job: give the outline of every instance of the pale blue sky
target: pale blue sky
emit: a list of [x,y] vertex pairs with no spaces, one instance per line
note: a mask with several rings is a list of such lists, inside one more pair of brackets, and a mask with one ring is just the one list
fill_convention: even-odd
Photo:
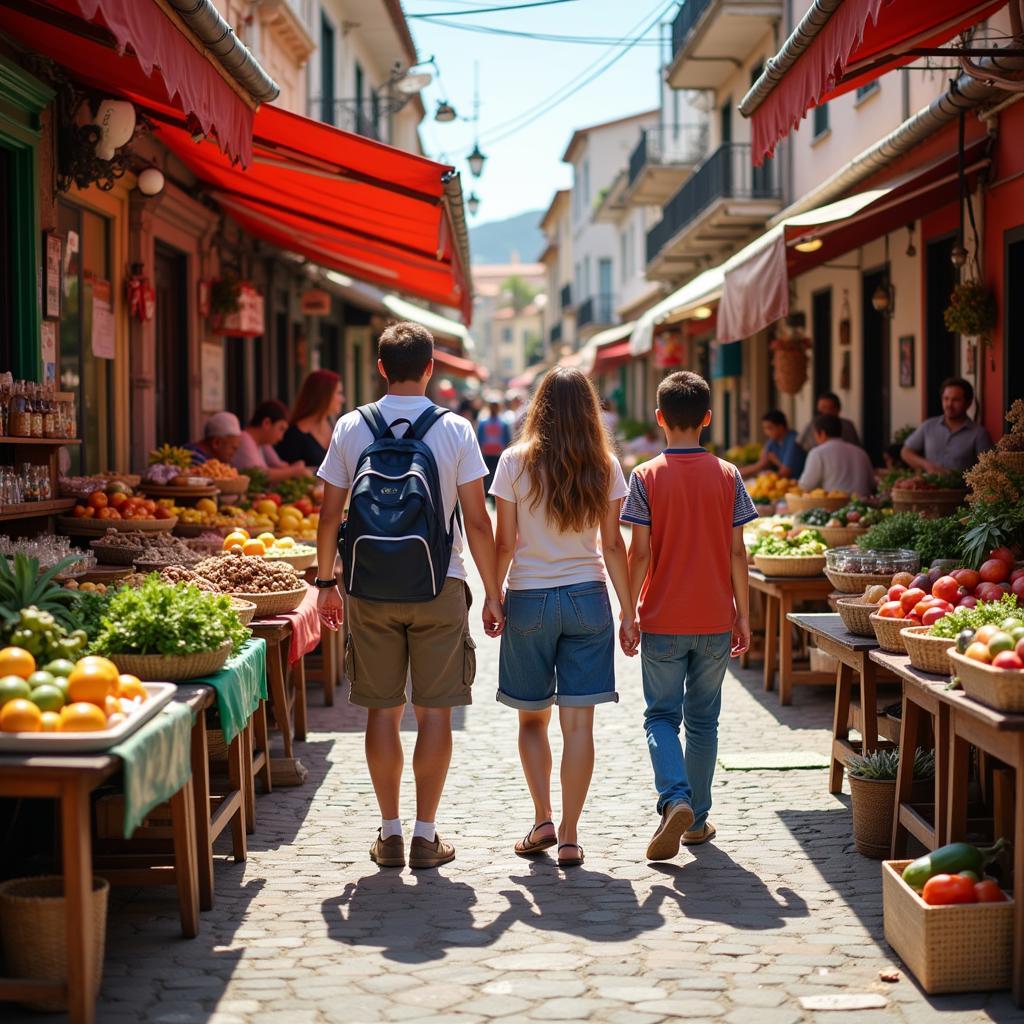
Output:
[[[670,0],[572,0],[564,3],[515,11],[461,15],[444,20],[522,32],[618,39],[634,37],[649,26],[646,37],[589,84],[582,84],[583,73],[589,65],[603,66],[626,47],[552,42],[460,30],[417,18],[409,19],[422,59],[435,56],[441,71],[440,85],[436,80],[423,94],[428,116],[420,129],[427,155],[454,163],[462,173],[464,192],[476,191],[482,205],[472,225],[497,220],[531,209],[546,207],[555,189],[571,184],[570,172],[560,159],[574,129],[658,106],[659,29],[658,21],[670,21],[678,5]],[[473,180],[465,164],[477,126],[461,120],[441,125],[432,118],[442,91],[461,117],[473,116],[474,61],[479,61],[481,111],[479,129],[481,148],[488,158],[482,178]],[[407,15],[447,12],[526,2],[522,0],[403,0]],[[500,126],[555,97],[574,78],[579,82],[566,100],[549,112],[531,116],[504,129]],[[520,124],[524,126],[502,140],[501,135]]]

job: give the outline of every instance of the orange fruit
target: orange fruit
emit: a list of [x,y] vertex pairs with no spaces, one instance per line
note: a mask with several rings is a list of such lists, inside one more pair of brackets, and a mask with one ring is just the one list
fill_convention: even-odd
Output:
[[263,542],[257,539],[252,539],[245,542],[243,546],[243,554],[253,556],[262,556],[266,554],[266,548]]
[[0,711],[0,731],[7,732],[31,732],[40,731],[42,714],[38,706],[29,700],[17,698],[6,703]]
[[95,491],[88,497],[88,505],[95,509],[101,509],[107,507],[108,503],[108,497],[103,491]]
[[51,711],[42,712],[41,718],[40,731],[47,732],[56,732],[61,730],[61,718],[59,713]]
[[14,675],[27,679],[36,669],[35,660],[31,653],[19,647],[7,647],[0,650],[0,677]]
[[118,696],[130,700],[138,698],[144,701],[148,699],[148,692],[139,678],[133,675],[127,674],[121,674],[118,680]]
[[77,702],[65,706],[60,713],[62,732],[79,732],[103,730],[107,728],[107,717],[103,710],[89,702]]
[[69,699],[73,702],[87,702],[102,708],[107,697],[117,694],[119,673],[113,663],[103,658],[86,658],[78,662],[69,677],[67,691]]
[[115,696],[106,696],[103,707],[108,718],[113,715],[122,713],[120,698]]
[[222,547],[224,551],[230,551],[234,545],[244,545],[249,539],[248,534],[244,531],[235,529],[224,538]]

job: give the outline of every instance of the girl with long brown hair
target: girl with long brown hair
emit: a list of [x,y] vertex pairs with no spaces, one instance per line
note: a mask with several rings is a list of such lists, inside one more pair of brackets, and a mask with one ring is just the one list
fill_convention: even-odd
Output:
[[[536,856],[558,843],[558,864],[565,867],[583,864],[583,851],[576,832],[594,768],[593,715],[596,704],[617,701],[614,677],[614,627],[602,558],[623,610],[619,639],[626,654],[635,655],[639,638],[630,596],[626,551],[619,527],[619,511],[628,490],[602,424],[598,397],[589,379],[577,369],[556,368],[543,379],[530,406],[519,440],[501,456],[490,492],[497,498],[498,579],[508,577],[505,604],[506,628],[501,641],[498,700],[519,710],[519,752],[534,805],[534,825],[514,849],[519,856]],[[561,766],[562,812],[557,831],[553,823],[550,787],[552,761],[547,731],[553,704],[557,704],[564,744]]]
[[277,454],[287,463],[301,462],[315,470],[321,465],[326,455],[333,429],[333,422],[341,412],[344,401],[344,395],[339,374],[329,370],[316,370],[307,375],[295,400],[289,420],[289,426],[282,439],[275,447]]

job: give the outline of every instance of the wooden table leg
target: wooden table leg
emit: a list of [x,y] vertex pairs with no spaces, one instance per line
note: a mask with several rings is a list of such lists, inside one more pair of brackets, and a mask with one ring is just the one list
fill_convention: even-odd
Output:
[[833,740],[829,784],[829,793],[836,794],[841,793],[845,767],[845,751],[837,741],[849,741],[849,721],[853,675],[853,670],[843,662],[839,662],[837,669],[833,725]]
[[85,787],[73,780],[62,785],[61,806],[63,872],[64,880],[68,986],[68,1011],[71,1024],[92,1024],[95,1018],[94,963],[92,888],[93,883],[89,794]]
[[[866,652],[860,655],[860,700],[862,712],[861,718],[862,752],[867,753],[878,749],[878,733],[877,678],[876,666]],[[910,759],[912,765],[913,759],[913,750],[911,750]]]
[[340,630],[330,630],[325,627],[321,635],[321,645],[324,705],[329,707],[334,705],[335,689],[338,679],[338,669],[339,661],[338,657]]
[[269,732],[267,718],[266,702],[261,699],[253,715],[254,731],[254,751],[264,753],[264,764],[259,772],[259,777],[264,787],[264,792],[268,793],[272,792],[272,776],[270,760],[270,753]]
[[764,683],[764,691],[771,691],[774,686],[774,679],[776,668],[777,645],[779,626],[779,599],[772,595],[765,595],[765,641],[763,669]]
[[[231,789],[244,794],[245,779],[247,775],[251,778],[251,768],[243,763],[243,741],[241,734],[236,736],[229,746],[227,759],[229,780]],[[245,800],[243,795],[239,814],[233,817],[231,824],[234,862],[245,862],[247,855]]]
[[253,771],[254,742],[253,733],[255,728],[251,716],[239,736],[241,743],[241,753],[244,771],[242,775],[243,791],[243,802],[245,809],[245,820],[247,833],[252,835],[255,831],[255,781]]
[[937,713],[932,717],[934,733],[935,772],[934,817],[936,846],[951,843],[949,823],[949,804],[946,797],[950,792],[950,750],[951,712],[949,706],[944,702],[940,702]]
[[1018,737],[1017,763],[1015,769],[1015,833],[1013,843],[1014,887],[1014,898],[1013,985],[1014,999],[1018,1007],[1024,1005],[1024,770],[1024,737]]
[[170,800],[174,854],[175,878],[178,891],[182,933],[185,938],[195,938],[199,931],[199,891],[197,867],[196,838],[194,825],[195,811],[191,782],[187,782]]
[[792,674],[793,670],[792,625],[787,618],[793,607],[792,597],[787,593],[783,593],[778,601],[779,611],[779,697],[780,705],[791,705],[793,683]]
[[267,664],[270,697],[277,725],[281,732],[284,748],[285,758],[293,758],[293,731],[283,663],[284,654],[281,641],[268,641]]
[[[902,859],[906,854],[908,845],[909,833],[901,823],[900,814],[901,805],[910,802],[913,784],[913,755],[908,751],[916,751],[920,729],[921,716],[924,712],[918,705],[908,700],[904,692],[902,707],[899,746],[899,761],[897,771],[896,790],[891,848],[891,858]],[[939,837],[940,833],[936,830],[936,846],[940,843]],[[936,816],[939,809],[936,805]]]
[[205,910],[212,909],[214,902],[214,883],[210,815],[211,811],[208,744],[204,711],[199,711],[192,729],[191,746],[192,781],[196,839],[198,854],[197,871],[200,909]]
[[949,747],[949,806],[947,827],[948,841],[962,841],[966,839],[967,829],[967,811],[970,758],[968,742],[956,734],[955,722],[951,721]]
[[295,739],[299,741],[305,741],[308,727],[307,714],[307,700],[304,658],[300,658],[291,668],[291,678],[294,689],[295,713]]

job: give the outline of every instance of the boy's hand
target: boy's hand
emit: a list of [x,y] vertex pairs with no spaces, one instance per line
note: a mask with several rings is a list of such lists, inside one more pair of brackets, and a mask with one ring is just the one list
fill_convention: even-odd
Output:
[[732,638],[731,657],[738,657],[747,651],[750,645],[750,627],[748,617],[738,617],[735,622],[732,632]]
[[317,596],[318,613],[323,625],[335,632],[341,626],[344,616],[343,600],[337,587],[319,589]]
[[625,655],[632,658],[637,655],[640,642],[640,632],[634,617],[623,617],[620,627],[619,634],[620,647]]
[[495,638],[499,637],[503,632],[505,621],[501,599],[494,597],[485,599],[482,615],[484,630],[488,637]]

